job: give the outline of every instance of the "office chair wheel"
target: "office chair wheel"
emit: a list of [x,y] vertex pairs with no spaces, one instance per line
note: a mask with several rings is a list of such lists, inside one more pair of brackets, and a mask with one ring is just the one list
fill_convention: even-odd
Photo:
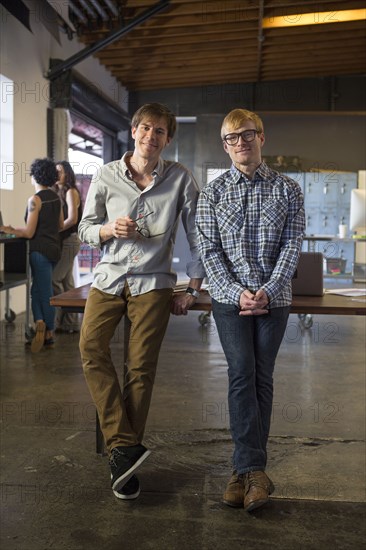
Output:
[[11,323],[15,320],[16,316],[16,315],[14,311],[10,309],[10,310],[5,313],[5,320],[10,323]]
[[207,313],[201,313],[198,318],[200,325],[203,326],[207,325],[210,319],[210,314],[209,312]]
[[310,329],[313,325],[313,318],[311,314],[300,314],[298,315],[300,323],[305,329]]
[[28,326],[25,330],[25,337],[27,341],[31,341],[34,337],[35,335],[35,331],[32,326]]

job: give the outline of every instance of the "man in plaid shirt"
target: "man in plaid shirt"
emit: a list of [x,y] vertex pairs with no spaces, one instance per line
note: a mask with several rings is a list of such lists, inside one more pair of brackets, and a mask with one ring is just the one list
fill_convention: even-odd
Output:
[[224,504],[251,511],[267,503],[275,487],[265,472],[267,457],[267,448],[273,397],[273,374],[276,357],[286,328],[292,298],[291,281],[297,265],[305,228],[303,195],[299,184],[290,178],[271,169],[260,158],[265,139],[262,121],[257,114],[243,109],[235,109],[226,116],[222,124],[221,133],[224,149],[232,161],[231,169],[203,187],[199,198],[196,217],[200,253],[208,278],[213,313],[222,346],[227,360],[229,381],[228,396],[231,432],[234,444],[233,472],[223,496]]

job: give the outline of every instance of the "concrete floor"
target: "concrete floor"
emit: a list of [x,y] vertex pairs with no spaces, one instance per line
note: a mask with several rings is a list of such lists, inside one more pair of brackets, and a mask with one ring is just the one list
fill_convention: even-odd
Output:
[[[232,448],[228,426],[226,365],[213,320],[202,328],[194,311],[186,317],[172,317],[162,349],[145,442],[153,452],[140,470],[141,496],[134,502],[118,502],[111,493],[107,458],[95,454],[95,412],[81,371],[77,335],[59,335],[55,349],[32,355],[24,345],[24,319],[20,315],[12,325],[1,323],[1,473],[1,550],[146,550],[280,549],[284,550],[365,549],[365,318],[314,316],[312,329],[301,329],[296,315],[290,316],[287,332],[279,354],[275,376],[275,394],[269,452],[268,472],[277,488],[268,507],[249,515],[240,509],[230,509],[221,503],[221,495],[230,474]],[[113,349],[116,364],[121,364],[123,353],[122,329],[116,336]]]

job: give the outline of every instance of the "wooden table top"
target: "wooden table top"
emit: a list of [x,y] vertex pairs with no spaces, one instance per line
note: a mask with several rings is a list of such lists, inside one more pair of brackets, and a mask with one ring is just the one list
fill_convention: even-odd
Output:
[[[346,315],[366,315],[366,297],[361,297],[356,299],[354,298],[330,294],[326,294],[320,297],[314,296],[293,296],[291,308],[291,313],[304,314]],[[85,306],[86,301],[91,284],[90,283],[50,298],[51,305],[64,308],[73,308],[82,312]],[[191,310],[202,311],[211,311],[211,299],[207,291],[202,291],[200,297],[192,307]]]

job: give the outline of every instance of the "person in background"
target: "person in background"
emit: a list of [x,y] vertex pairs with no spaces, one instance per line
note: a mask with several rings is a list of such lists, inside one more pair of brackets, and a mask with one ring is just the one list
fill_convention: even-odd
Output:
[[[73,274],[74,260],[80,249],[80,241],[78,237],[78,227],[82,214],[82,206],[80,194],[77,188],[75,174],[69,162],[65,161],[56,162],[56,166],[58,173],[58,179],[54,187],[61,201],[64,217],[64,223],[60,235],[62,248],[61,251],[61,257],[54,270],[52,282],[55,295],[65,292],[75,287]],[[66,332],[70,333],[79,331],[78,314],[76,313],[63,312],[61,308],[57,308],[55,325],[56,327],[56,332]]]
[[230,427],[234,446],[232,475],[223,496],[224,503],[250,512],[266,503],[275,486],[265,472],[267,461],[267,447],[273,399],[273,374],[276,357],[286,328],[292,298],[291,281],[298,262],[305,226],[303,194],[297,182],[271,169],[262,161],[261,152],[265,139],[262,121],[257,114],[243,109],[233,109],[222,122],[221,135],[224,149],[232,161],[231,169],[203,187],[199,197],[196,219],[200,254],[207,274],[214,318],[228,365],[228,396]]
[[[109,457],[112,490],[117,499],[136,499],[140,492],[139,479],[133,474],[151,452],[142,444],[153,388],[159,352],[171,313],[183,316],[195,302],[205,273],[199,258],[194,218],[199,189],[190,172],[179,163],[163,160],[160,155],[173,139],[176,126],[175,115],[164,105],[153,103],[142,106],[133,116],[131,124],[135,150],[126,152],[123,157],[102,167],[92,179],[79,228],[80,240],[103,250],[103,256],[94,270],[94,281],[88,296],[80,336],[80,349],[85,378],[97,410]],[[187,265],[187,274],[190,280],[185,294],[172,296],[177,277],[172,269],[173,247],[180,218],[183,223],[190,249],[192,259]],[[131,325],[124,376],[121,386],[111,357],[110,342],[123,315],[128,315]]]
[[61,255],[59,232],[63,225],[63,214],[59,197],[52,189],[58,178],[58,175],[55,164],[50,158],[34,159],[29,170],[36,193],[29,198],[25,218],[26,226],[21,228],[15,228],[11,226],[5,226],[0,229],[6,233],[12,233],[17,237],[29,239],[30,263],[32,277],[31,292],[31,305],[35,326],[35,335],[31,343],[31,351],[35,353],[40,351],[44,346],[52,347],[54,340],[54,330],[55,308],[50,305],[50,299],[53,295],[52,282],[52,272]]

